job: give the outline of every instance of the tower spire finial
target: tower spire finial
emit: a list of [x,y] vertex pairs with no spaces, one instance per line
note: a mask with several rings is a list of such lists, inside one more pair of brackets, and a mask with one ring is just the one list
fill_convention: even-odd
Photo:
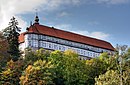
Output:
[[39,24],[39,21],[37,9],[36,8],[36,12],[35,23]]
[[38,11],[39,10],[35,9],[36,13],[36,16],[38,16]]

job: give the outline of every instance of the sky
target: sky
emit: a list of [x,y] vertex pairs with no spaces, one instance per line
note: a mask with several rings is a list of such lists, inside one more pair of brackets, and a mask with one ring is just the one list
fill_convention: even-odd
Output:
[[19,23],[19,27],[23,28],[22,29],[22,32],[26,31],[26,27],[30,26],[30,22],[33,22],[37,11],[40,20],[39,23],[46,26],[55,27],[55,28],[73,32],[83,35],[92,37],[107,41],[111,43],[115,48],[116,44],[123,45],[128,45],[130,48],[130,0],[0,0],[0,30],[1,30],[8,26],[8,24],[10,20],[13,16],[17,19]]

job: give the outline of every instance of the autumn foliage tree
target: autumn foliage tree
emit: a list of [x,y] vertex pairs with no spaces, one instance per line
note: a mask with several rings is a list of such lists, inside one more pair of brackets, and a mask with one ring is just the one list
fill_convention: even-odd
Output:
[[21,75],[23,68],[23,64],[24,66],[23,61],[19,60],[14,62],[13,60],[9,60],[11,61],[7,62],[7,64],[3,71],[0,73],[0,85],[15,85],[13,84],[18,85],[19,85],[20,79],[19,78]]
[[52,85],[53,83],[52,78],[53,80],[52,76],[53,78],[53,64],[52,66],[51,62],[47,62],[46,60],[38,60],[32,65],[28,65],[28,66],[25,70],[20,78],[20,84],[23,85]]
[[5,54],[2,52],[7,52],[8,47],[8,43],[6,38],[4,37],[2,32],[0,32],[0,53],[3,54]]
[[7,52],[8,48],[8,44],[7,40],[3,37],[3,33],[1,31],[0,34],[0,71],[1,71],[3,66],[5,66],[6,62],[10,60],[9,54]]

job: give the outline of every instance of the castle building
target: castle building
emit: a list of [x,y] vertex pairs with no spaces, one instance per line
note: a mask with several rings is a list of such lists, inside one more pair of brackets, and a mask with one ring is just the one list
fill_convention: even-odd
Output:
[[114,53],[114,47],[108,42],[94,38],[78,34],[62,30],[57,29],[53,27],[50,27],[39,24],[39,19],[37,15],[35,18],[35,22],[27,28],[27,31],[20,34],[19,39],[20,44],[19,48],[24,51],[25,48],[33,48],[31,49],[36,50],[42,48],[43,48],[47,50],[57,50],[64,51],[69,49],[73,50],[77,53],[78,53],[82,60],[83,59],[88,59],[98,57],[101,53],[106,52],[110,53]]

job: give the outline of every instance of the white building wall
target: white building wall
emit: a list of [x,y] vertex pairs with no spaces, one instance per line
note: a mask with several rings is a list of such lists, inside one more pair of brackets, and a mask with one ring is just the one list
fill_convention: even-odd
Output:
[[24,51],[24,48],[26,48],[25,45],[25,43],[21,43],[19,46],[19,49],[22,51]]
[[106,49],[99,48],[92,46],[91,46],[84,44],[74,42],[70,41],[57,38],[43,35],[33,34],[26,34],[25,37],[25,42],[21,44],[20,43],[20,48],[23,50],[28,47],[33,48],[43,48],[51,50],[57,50],[64,51],[69,49],[73,50],[77,53],[82,56],[86,56],[89,57],[94,58],[99,56],[101,52],[111,52],[110,50],[106,50]]

